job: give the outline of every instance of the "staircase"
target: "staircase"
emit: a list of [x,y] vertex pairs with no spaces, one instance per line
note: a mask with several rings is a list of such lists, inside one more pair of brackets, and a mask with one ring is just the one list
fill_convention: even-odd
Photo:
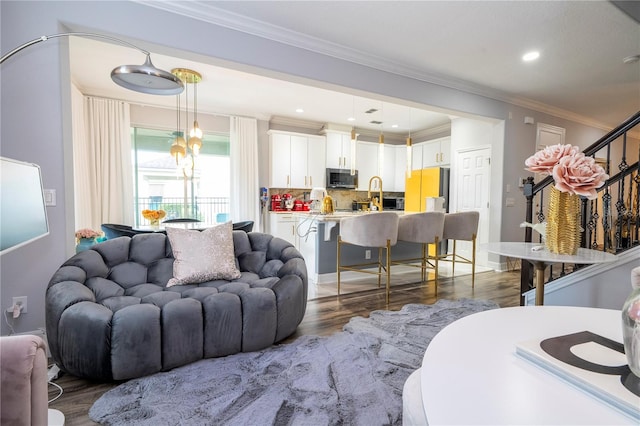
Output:
[[[598,198],[591,200],[581,197],[581,224],[583,231],[581,241],[581,247],[618,254],[640,247],[640,143],[637,135],[640,130],[640,110],[583,151],[588,156],[592,156],[607,172],[610,177],[603,187],[598,190]],[[534,215],[537,223],[545,221],[545,207],[548,203],[548,195],[554,179],[549,176],[537,183],[532,176],[528,178],[524,188],[526,200],[526,222],[534,223]],[[521,305],[525,304],[525,293],[534,288],[533,279],[533,267],[527,262],[522,262],[521,273]],[[556,280],[583,268],[578,265],[568,265],[563,264],[549,267],[549,277],[544,277],[547,282]],[[532,229],[527,227],[525,231],[525,242],[533,242]],[[639,256],[632,256],[634,261]]]

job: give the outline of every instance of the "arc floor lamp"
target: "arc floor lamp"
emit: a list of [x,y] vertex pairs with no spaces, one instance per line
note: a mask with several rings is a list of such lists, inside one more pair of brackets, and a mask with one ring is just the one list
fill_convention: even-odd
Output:
[[156,68],[152,63],[150,57],[150,52],[142,49],[126,41],[109,36],[100,34],[80,32],[69,32],[43,36],[40,37],[15,48],[0,58],[0,65],[15,54],[32,45],[55,38],[76,36],[106,39],[137,50],[146,55],[146,59],[143,65],[122,65],[115,68],[111,73],[112,80],[117,84],[127,89],[143,93],[157,95],[175,95],[181,93],[184,89],[184,85],[180,78],[169,72]]

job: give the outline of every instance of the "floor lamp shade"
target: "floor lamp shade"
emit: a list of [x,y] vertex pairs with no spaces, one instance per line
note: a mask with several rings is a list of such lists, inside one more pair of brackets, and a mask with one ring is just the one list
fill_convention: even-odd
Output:
[[53,38],[77,36],[106,39],[137,50],[145,54],[146,59],[143,65],[123,65],[115,68],[111,73],[111,77],[114,82],[122,87],[135,91],[148,94],[159,95],[173,95],[181,93],[184,89],[184,85],[180,79],[169,72],[157,68],[152,64],[149,52],[123,40],[113,37],[100,34],[79,32],[72,32],[68,33],[64,33],[42,36],[15,48],[0,58],[0,65],[17,53],[34,44],[46,41]]

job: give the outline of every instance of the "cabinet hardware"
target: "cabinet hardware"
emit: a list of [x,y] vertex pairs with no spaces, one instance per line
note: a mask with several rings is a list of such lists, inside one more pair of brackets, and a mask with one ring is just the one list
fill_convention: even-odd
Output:
[[290,175],[287,175],[287,186],[291,185],[290,184]]
[[309,176],[309,186],[312,187],[313,187],[312,178],[312,176]]

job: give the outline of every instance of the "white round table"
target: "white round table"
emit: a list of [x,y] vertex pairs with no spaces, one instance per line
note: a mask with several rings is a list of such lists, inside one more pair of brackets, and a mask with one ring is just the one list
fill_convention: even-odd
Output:
[[433,338],[424,355],[420,376],[423,407],[430,425],[454,424],[477,425],[554,424],[608,425],[639,424],[606,403],[515,354],[516,343],[536,339],[548,338],[587,330],[622,343],[621,311],[590,308],[547,306],[526,306],[491,310],[467,316],[447,326]]

